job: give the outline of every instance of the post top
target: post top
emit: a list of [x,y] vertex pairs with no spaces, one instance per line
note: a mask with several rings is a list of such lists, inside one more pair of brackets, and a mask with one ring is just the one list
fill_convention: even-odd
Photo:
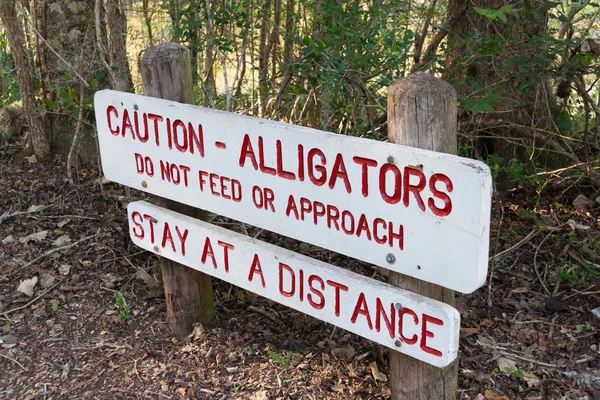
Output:
[[448,96],[456,102],[457,94],[453,86],[447,82],[425,72],[420,71],[412,74],[402,79],[397,80],[390,85],[387,92],[391,95],[400,96],[409,96],[429,94],[436,96]]
[[150,47],[145,51],[141,61],[142,65],[147,65],[157,63],[168,62],[179,58],[181,54],[189,51],[185,46],[172,42],[167,42]]

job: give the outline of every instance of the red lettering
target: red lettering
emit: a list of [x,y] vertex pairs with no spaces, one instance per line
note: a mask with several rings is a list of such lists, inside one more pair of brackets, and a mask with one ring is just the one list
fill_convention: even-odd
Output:
[[368,222],[366,217],[363,213],[361,215],[358,222],[356,232],[357,237],[361,237],[362,232],[364,231],[368,240],[372,240],[372,238]]
[[446,175],[442,174],[433,174],[430,179],[429,183],[429,187],[431,192],[433,196],[443,201],[444,205],[443,208],[440,208],[435,205],[434,199],[430,198],[428,200],[428,205],[430,209],[434,214],[434,215],[442,217],[447,216],[451,213],[452,209],[452,203],[450,197],[445,193],[440,191],[436,188],[436,184],[439,180],[444,183],[449,194],[453,191],[453,186],[452,182]]
[[120,128],[117,126],[115,130],[113,127],[111,120],[111,114],[114,114],[115,118],[119,117],[117,109],[113,106],[111,105],[107,107],[106,111],[108,128],[112,135],[117,136],[118,136],[120,132]]
[[[291,267],[283,263],[279,262],[279,290],[282,295],[286,297],[291,297],[294,295],[295,291],[295,274]],[[285,291],[283,285],[283,271],[284,269],[290,273],[291,275],[291,288],[289,291]]]
[[295,180],[296,177],[294,173],[288,171],[284,171],[283,166],[282,147],[281,140],[277,140],[276,143],[276,159],[277,175],[282,178],[290,180]]
[[300,181],[304,181],[304,150],[303,145],[299,144],[298,147],[298,178]]
[[305,219],[305,214],[313,212],[312,211],[312,204],[310,200],[303,197],[300,200],[300,219],[304,221]]
[[331,286],[335,289],[335,302],[334,306],[335,310],[335,314],[338,318],[340,314],[340,292],[341,290],[346,291],[348,291],[348,287],[342,284],[335,282],[336,281],[327,280],[327,284]]
[[249,135],[247,133],[244,137],[241,150],[239,159],[239,163],[240,167],[245,167],[246,158],[249,157],[253,167],[256,170],[258,170],[258,166],[254,152]]
[[275,168],[265,166],[264,147],[263,140],[262,136],[259,136],[258,140],[259,156],[259,167],[261,171],[262,172],[271,175],[276,175],[276,171]]
[[374,238],[376,243],[381,244],[383,244],[387,242],[387,236],[385,235],[379,236],[378,231],[378,225],[382,225],[382,230],[386,230],[387,225],[385,221],[383,219],[379,218],[375,218],[374,223],[373,232]]
[[138,174],[143,174],[144,172],[144,159],[142,155],[138,153],[136,153],[134,154],[136,165],[136,169]]
[[139,124],[139,119],[137,111],[135,111],[134,114],[134,121],[137,138],[139,139],[141,143],[145,143],[147,142],[149,138],[148,123],[148,119],[146,113],[143,113],[143,130],[144,134],[143,137],[140,133]]
[[[311,293],[307,294],[307,299],[310,305],[314,308],[318,310],[323,309],[325,305],[325,299],[322,292],[325,288],[325,284],[322,278],[315,275],[311,275],[308,279],[308,283]],[[315,281],[319,283],[321,287],[320,289],[315,288],[313,284]],[[313,294],[319,298],[319,302],[316,302],[314,299]]]
[[[314,185],[321,186],[325,184],[327,179],[327,175],[326,170],[324,166],[326,163],[326,159],[324,153],[318,149],[314,148],[309,150],[307,158],[308,158],[308,174],[311,181]],[[314,162],[315,155],[319,157],[321,161],[321,165],[315,165]],[[317,178],[315,175],[315,171],[320,174]]]
[[316,226],[317,224],[318,217],[324,216],[325,214],[325,205],[322,203],[318,201],[314,201],[313,208],[313,221]]
[[164,249],[166,245],[167,241],[171,244],[173,252],[176,252],[176,248],[173,240],[171,231],[167,222],[164,223],[163,236],[161,247]]
[[232,197],[225,192],[228,190],[227,183],[231,182],[230,181],[230,179],[222,176],[220,178],[221,192],[221,196],[226,199],[230,200],[231,198]]
[[[135,237],[141,240],[144,238],[144,230],[142,225],[143,219],[141,213],[140,213],[136,211],[132,213],[132,221],[135,225],[136,226],[132,227],[132,232]],[[136,221],[136,218],[139,218],[139,222]]]
[[395,238],[398,242],[398,248],[403,251],[404,243],[403,239],[404,239],[403,225],[399,225],[398,232],[399,233],[394,233],[393,223],[390,221],[388,224],[388,230],[389,246],[393,248],[394,246],[394,240]]
[[420,346],[423,351],[427,353],[438,357],[442,357],[442,352],[436,349],[427,346],[426,342],[428,338],[433,338],[434,334],[427,330],[427,323],[435,324],[436,325],[443,326],[443,321],[434,317],[424,314],[422,316],[422,330],[421,335]]
[[200,170],[198,174],[199,174],[199,183],[200,191],[203,191],[204,185],[206,182],[205,177],[208,177],[208,173],[205,171]]
[[183,235],[180,231],[178,226],[175,226],[175,229],[181,244],[181,252],[182,256],[185,256],[185,243],[187,239],[188,233],[189,233],[187,229],[184,230]]
[[[187,130],[185,124],[180,120],[178,119],[173,122],[173,133],[175,146],[177,150],[183,153],[187,151],[188,145],[188,141]],[[179,142],[180,136],[178,133],[178,127],[182,130],[181,140],[183,141],[181,143]]]
[[229,250],[234,250],[234,246],[228,243],[219,240],[218,243],[219,246],[223,247],[224,251],[224,266],[225,272],[229,272]]
[[336,230],[338,231],[340,230],[338,222],[340,215],[339,211],[337,207],[331,205],[327,205],[327,225],[330,230],[332,225],[334,225]]
[[190,168],[186,166],[182,165],[179,166],[180,170],[183,171],[184,183],[185,187],[188,187],[188,175],[187,175],[190,170]]
[[294,195],[289,195],[288,199],[288,203],[286,209],[286,216],[289,217],[291,212],[293,212],[296,220],[299,220],[299,215],[294,197],[292,196]]
[[361,157],[357,156],[353,156],[353,161],[357,164],[361,165],[361,183],[362,181],[361,189],[362,195],[367,198],[368,195],[368,167],[376,167],[378,164],[376,160]]
[[[344,210],[341,215],[342,230],[347,234],[349,235],[353,235],[355,230],[355,222],[354,217],[350,211],[346,210]],[[349,217],[349,221],[350,227],[348,228],[346,223],[347,217]]]
[[265,201],[264,205],[264,209],[267,210],[270,208],[272,212],[275,212],[275,209],[273,203],[275,197],[274,194],[273,190],[269,188],[264,188],[264,201]]
[[390,304],[390,311],[389,318],[385,311],[385,310],[381,301],[378,297],[376,300],[376,306],[375,327],[376,331],[380,333],[381,326],[381,322],[382,316],[391,339],[395,337],[395,319],[396,311],[393,303]]
[[411,315],[413,318],[413,323],[418,326],[419,320],[415,312],[408,308],[405,307],[398,311],[398,325],[399,323],[398,329],[399,335],[402,341],[407,344],[411,345],[417,342],[418,338],[415,333],[410,339],[404,336],[403,328],[404,324],[404,315],[407,314]]
[[220,197],[220,193],[215,190],[217,183],[218,175],[211,173],[209,176],[209,180],[211,193],[215,196]]
[[129,129],[131,132],[132,136],[135,140],[135,136],[129,114],[127,109],[124,109],[122,121],[122,131],[121,133],[122,137],[125,137],[126,130]]
[[198,133],[195,131],[192,124],[188,122],[188,135],[189,149],[191,154],[194,154],[194,144],[197,149],[200,156],[204,158],[204,149],[203,130],[202,125],[198,123]]
[[[397,204],[401,199],[401,173],[397,166],[393,164],[387,163],[381,167],[379,174],[379,187],[380,193],[384,201],[390,204]],[[387,186],[387,172],[391,171],[393,175],[394,183],[394,191],[392,195],[388,195],[386,190]]]
[[210,257],[212,261],[214,268],[217,269],[217,265],[212,246],[209,237],[206,237],[205,243],[201,259],[201,261],[204,265],[206,263],[207,257]]
[[147,214],[144,214],[143,216],[145,220],[147,220],[150,224],[150,235],[151,243],[154,244],[155,240],[154,230],[154,226],[157,222],[157,220],[151,216]]
[[351,193],[351,185],[348,176],[344,161],[342,155],[338,153],[335,160],[333,167],[331,176],[329,181],[329,185],[330,189],[334,189],[336,182],[339,176],[343,179],[347,193]]
[[[404,180],[403,185],[404,189],[403,196],[403,202],[405,207],[409,206],[410,199],[409,196],[409,192],[412,192],[414,196],[421,211],[425,211],[425,205],[421,196],[420,193],[426,186],[426,178],[422,171],[412,168],[406,167],[404,170]],[[410,184],[410,177],[412,176],[418,177],[419,181],[416,185]]]
[[159,115],[153,114],[148,114],[148,119],[152,120],[153,122],[154,133],[156,146],[160,145],[159,139],[159,135],[158,122],[162,122],[163,121],[163,117]]
[[248,277],[248,282],[252,282],[255,273],[259,275],[260,275],[262,287],[265,288],[266,286],[263,274],[262,269],[259,258],[257,254],[255,254],[253,260],[251,268]]
[[372,330],[373,328],[369,312],[368,307],[364,293],[361,292],[358,299],[354,309],[353,314],[350,321],[354,324],[357,321],[358,315],[362,315],[366,317],[366,319],[369,329]]

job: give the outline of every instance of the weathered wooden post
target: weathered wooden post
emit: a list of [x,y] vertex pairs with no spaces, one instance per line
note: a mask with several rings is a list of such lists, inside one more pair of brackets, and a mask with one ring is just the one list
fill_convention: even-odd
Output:
[[[176,335],[182,336],[190,333],[193,328],[193,324],[199,322],[206,323],[214,318],[214,304],[211,280],[210,276],[161,256],[162,271],[167,309],[167,322]],[[143,87],[145,95],[189,104],[193,104],[193,89],[191,63],[189,50],[185,47],[175,43],[166,43],[151,47],[146,50],[141,63]],[[163,206],[171,210],[207,221],[207,212],[170,200],[160,198]]]
[[[394,82],[388,89],[388,138],[390,142],[433,151],[456,154],[457,148],[457,93],[451,85],[424,72],[417,72],[404,79]],[[389,352],[390,368],[391,396],[392,400],[406,399],[417,400],[455,399],[457,386],[457,360],[444,368],[439,368],[398,352]],[[388,282],[393,285],[454,306],[456,293],[452,290],[411,277],[390,271]]]

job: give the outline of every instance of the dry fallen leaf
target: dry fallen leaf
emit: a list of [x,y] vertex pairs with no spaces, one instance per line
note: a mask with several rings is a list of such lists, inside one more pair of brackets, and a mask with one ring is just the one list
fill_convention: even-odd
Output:
[[572,230],[587,230],[591,229],[591,227],[587,225],[583,225],[578,223],[571,219],[570,218],[567,222],[567,223]]
[[14,239],[12,235],[9,235],[2,240],[2,244],[6,245],[7,244],[11,243],[15,240]]
[[503,357],[499,357],[497,360],[497,365],[500,371],[503,372],[507,372],[507,369],[512,370],[517,369],[516,362],[507,358]]
[[593,207],[594,204],[592,200],[589,199],[585,196],[581,194],[576,197],[576,198],[573,202],[573,206],[581,210],[586,211]]
[[49,273],[45,273],[40,276],[40,286],[45,289],[52,286],[53,285],[55,281],[55,277]]
[[35,213],[36,212],[44,209],[48,207],[44,205],[31,205],[27,210],[27,212],[31,213]]
[[36,155],[35,154],[29,157],[24,157],[25,160],[28,161],[29,164],[36,164],[38,160],[37,159]]
[[373,376],[376,381],[386,382],[387,380],[387,375],[380,372],[375,361],[369,364],[369,366]]
[[269,397],[266,390],[262,390],[255,392],[251,397],[250,395],[250,400],[269,400]]
[[57,223],[57,225],[60,229],[61,228],[67,224],[67,223],[71,222],[71,220],[70,218],[66,218],[64,219],[63,219]]
[[355,350],[352,346],[349,345],[345,347],[335,348],[331,349],[332,354],[338,358],[341,359],[346,360],[350,360],[356,355],[356,351]]
[[67,235],[62,235],[55,240],[53,241],[52,246],[55,247],[60,247],[65,245],[71,242],[72,241],[70,237]]
[[58,269],[59,273],[64,276],[68,275],[70,271],[71,267],[69,264],[63,264],[58,267]]
[[136,274],[136,277],[142,280],[147,285],[150,290],[155,290],[160,288],[161,286],[159,282],[152,276],[146,272],[143,268],[138,267]]
[[32,297],[34,292],[34,288],[38,281],[38,277],[32,277],[34,278],[24,280],[20,283],[17,289],[17,291],[26,295],[30,297]]
[[489,390],[485,390],[484,395],[486,400],[509,400],[509,398],[507,396],[503,395],[499,395]]
[[27,244],[30,241],[36,241],[34,242],[40,241],[45,239],[48,233],[47,229],[44,231],[40,231],[21,238],[20,237],[19,242],[23,244]]
[[70,363],[64,364],[61,376],[61,380],[64,381],[65,381],[68,379],[68,375],[70,371]]

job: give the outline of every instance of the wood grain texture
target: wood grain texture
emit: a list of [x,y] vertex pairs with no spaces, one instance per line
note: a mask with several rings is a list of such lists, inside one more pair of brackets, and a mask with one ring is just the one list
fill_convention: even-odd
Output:
[[[193,324],[199,322],[205,324],[214,319],[214,304],[211,277],[207,275],[165,258],[161,258],[162,270],[167,308],[167,322],[176,335],[181,336],[189,334],[193,329]],[[146,50],[141,63],[143,87],[145,95],[184,103],[193,104],[194,100],[190,54],[187,48],[175,43],[166,43],[151,47]],[[173,201],[162,198],[158,198],[159,205],[174,211],[203,220],[207,220],[207,212]]]
[[[402,80],[394,82],[388,89],[388,138],[390,142],[444,153],[457,154],[457,93],[451,85],[424,72],[417,72]],[[458,360],[444,368],[438,368],[397,352],[389,352],[392,400],[408,399],[415,400],[423,400],[456,399]],[[390,284],[454,306],[455,302],[455,295],[454,291],[391,271],[388,280]]]

